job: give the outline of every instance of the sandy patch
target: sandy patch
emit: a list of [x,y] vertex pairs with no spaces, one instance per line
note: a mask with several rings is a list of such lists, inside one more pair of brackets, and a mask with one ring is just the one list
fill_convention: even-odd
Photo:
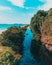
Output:
[[2,30],[0,30],[0,34],[2,34],[2,31],[3,33],[6,29]]

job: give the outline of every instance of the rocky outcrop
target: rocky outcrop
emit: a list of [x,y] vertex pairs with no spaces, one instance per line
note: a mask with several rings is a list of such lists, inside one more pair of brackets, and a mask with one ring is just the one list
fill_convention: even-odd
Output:
[[26,30],[28,26],[27,24],[26,26],[20,27],[16,27],[16,26],[8,28],[8,29],[3,32],[2,33],[0,36],[0,64],[3,65],[18,65],[18,62],[22,56],[23,52],[23,43],[25,35]]
[[36,15],[33,16],[35,17],[32,17],[30,25],[30,27],[34,35],[34,37],[32,41],[31,48],[31,52],[36,59],[41,62],[41,61],[46,63],[46,65],[52,65],[52,8],[48,11],[44,11],[42,10],[38,11]]

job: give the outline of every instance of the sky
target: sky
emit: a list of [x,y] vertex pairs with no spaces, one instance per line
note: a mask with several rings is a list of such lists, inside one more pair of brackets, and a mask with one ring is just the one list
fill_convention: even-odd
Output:
[[32,18],[34,14],[36,14],[37,11],[41,9],[41,10],[45,10],[46,11],[50,9],[51,7],[52,9],[52,0],[0,0],[0,24],[30,24],[31,18]]

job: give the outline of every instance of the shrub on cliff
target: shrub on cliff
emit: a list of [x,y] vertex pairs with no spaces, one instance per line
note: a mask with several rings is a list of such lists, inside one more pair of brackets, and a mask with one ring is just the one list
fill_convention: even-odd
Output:
[[3,39],[1,40],[1,44],[4,46],[12,47],[13,50],[19,53],[22,53],[23,47],[23,42],[25,34],[26,28],[28,27],[19,27],[13,26],[15,27],[8,28],[5,32],[4,31],[1,35]]
[[14,53],[12,49],[9,47],[0,46],[0,65],[18,65],[18,59],[17,59],[14,57]]

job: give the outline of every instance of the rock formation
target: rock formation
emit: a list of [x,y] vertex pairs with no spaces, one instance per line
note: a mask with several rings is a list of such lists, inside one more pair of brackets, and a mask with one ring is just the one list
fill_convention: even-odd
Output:
[[26,30],[28,26],[27,24],[26,26],[22,27],[18,27],[14,26],[9,28],[3,32],[2,33],[1,35],[0,33],[0,64],[3,65],[18,65],[18,62],[22,56],[23,50],[23,43],[25,35]]
[[52,7],[51,9],[47,11],[41,10],[38,11],[36,15],[33,16],[35,17],[32,17],[30,25],[30,27],[34,35],[34,37],[32,41],[31,47],[31,51],[33,55],[37,60],[41,62],[41,61],[45,63],[47,64],[45,65],[52,65]]

